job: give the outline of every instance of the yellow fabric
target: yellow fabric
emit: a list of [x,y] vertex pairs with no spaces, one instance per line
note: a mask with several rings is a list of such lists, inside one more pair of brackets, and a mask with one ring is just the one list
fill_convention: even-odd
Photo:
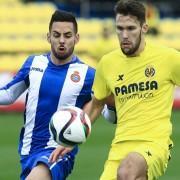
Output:
[[116,180],[117,178],[117,170],[122,161],[129,152],[134,152],[138,153],[143,156],[146,161],[149,168],[148,171],[148,180],[155,180],[159,178],[165,171],[166,170],[169,157],[170,154],[167,145],[161,146],[157,144],[152,142],[138,141],[126,141],[115,144],[112,145],[111,150],[109,154],[109,157],[105,164],[103,173],[102,174],[100,180]]
[[115,101],[118,120],[114,141],[114,143],[126,140],[140,140],[161,141],[163,143],[170,143],[170,137],[172,130],[170,119],[173,100],[173,93],[175,85],[180,85],[180,53],[176,50],[159,45],[154,45],[149,42],[147,42],[144,51],[137,57],[127,57],[118,49],[104,56],[99,63],[97,67],[94,85],[93,87],[94,95],[97,99],[102,99],[108,96],[112,91],[115,97]]

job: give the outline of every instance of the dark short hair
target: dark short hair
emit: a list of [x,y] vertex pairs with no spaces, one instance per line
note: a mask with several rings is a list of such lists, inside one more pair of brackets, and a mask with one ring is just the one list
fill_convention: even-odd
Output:
[[120,14],[127,15],[131,15],[137,17],[137,18],[141,25],[146,21],[146,13],[145,6],[143,4],[136,0],[119,0],[116,4],[114,9],[115,13],[115,15]]
[[52,15],[49,25],[49,31],[51,30],[52,26],[53,23],[56,22],[72,22],[73,24],[75,33],[79,32],[78,31],[78,27],[77,22],[75,16],[71,13],[66,11],[60,10],[56,10]]

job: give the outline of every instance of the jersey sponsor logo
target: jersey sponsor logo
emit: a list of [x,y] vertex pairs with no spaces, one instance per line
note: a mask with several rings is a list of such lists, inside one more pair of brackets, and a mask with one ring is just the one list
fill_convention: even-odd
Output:
[[146,68],[145,71],[145,76],[148,77],[153,77],[155,74],[155,69],[151,66],[150,66]]
[[144,93],[134,93],[127,96],[123,97],[119,99],[120,103],[122,104],[128,101],[128,100],[139,99],[146,100],[144,99],[149,99],[153,97],[154,97],[154,96],[153,92],[146,92]]
[[130,100],[137,99],[143,99],[141,100],[148,99],[154,97],[154,93],[153,90],[157,90],[158,88],[158,83],[155,81],[145,81],[147,82],[132,83],[128,85],[124,85],[120,87],[115,87],[115,95],[117,96],[121,95],[123,96],[119,98],[120,103],[122,104]]
[[38,68],[34,67],[31,67],[31,71],[43,72],[43,69],[36,67]]
[[70,78],[72,81],[76,83],[80,81],[80,76],[78,71],[74,71],[73,74],[71,74]]
[[120,94],[125,95],[123,94],[128,94],[137,92],[142,91],[153,90],[157,90],[158,88],[158,83],[155,81],[147,81],[145,82],[133,83],[126,86],[127,85],[124,85],[120,87],[115,87],[115,93],[117,97]]

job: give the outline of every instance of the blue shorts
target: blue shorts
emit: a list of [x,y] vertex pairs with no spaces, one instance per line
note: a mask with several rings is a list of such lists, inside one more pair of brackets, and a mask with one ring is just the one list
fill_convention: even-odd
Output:
[[[27,156],[21,156],[21,161],[20,159],[22,169],[21,176],[20,175],[21,180],[25,180],[28,175],[31,171],[33,167],[34,167],[39,163],[44,163],[49,169],[51,173],[52,179],[53,180],[65,180],[72,170],[74,165],[74,161],[75,155],[73,155],[77,153],[72,153],[66,154],[63,158],[59,158],[57,162],[53,163],[49,163],[48,160],[50,155],[54,149],[45,149],[41,151]],[[72,151],[77,151],[77,148],[76,148]]]

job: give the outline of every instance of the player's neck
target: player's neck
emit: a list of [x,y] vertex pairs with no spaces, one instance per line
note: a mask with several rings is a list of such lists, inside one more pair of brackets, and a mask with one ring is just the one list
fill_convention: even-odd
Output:
[[137,54],[138,55],[140,55],[144,50],[146,45],[145,40],[143,37],[142,40],[138,49]]

